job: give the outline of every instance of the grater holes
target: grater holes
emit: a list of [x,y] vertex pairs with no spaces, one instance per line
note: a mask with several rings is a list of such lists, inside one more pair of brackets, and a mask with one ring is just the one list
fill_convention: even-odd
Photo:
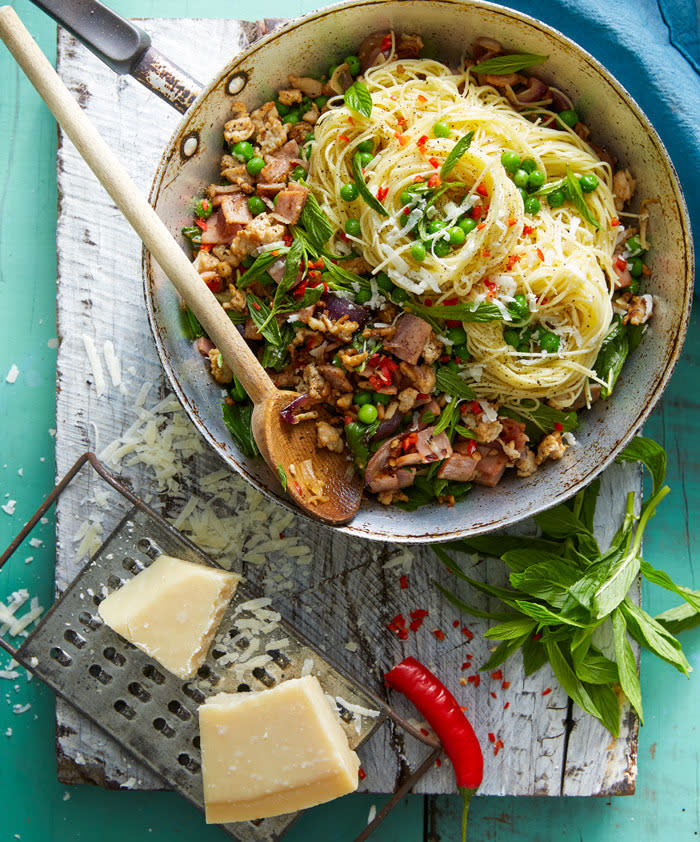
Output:
[[137,548],[151,559],[157,558],[162,552],[159,547],[152,542],[149,538],[143,537],[137,543]]
[[126,701],[122,699],[118,699],[113,706],[116,711],[127,719],[130,720],[136,716],[136,712]]
[[58,647],[53,647],[50,651],[50,656],[55,660],[62,666],[66,667],[70,666],[72,662],[72,658],[65,651]]
[[128,691],[142,702],[148,702],[151,698],[151,694],[138,682],[131,682],[128,686]]
[[209,682],[213,686],[217,684],[220,680],[219,676],[210,669],[212,668],[205,664],[198,669],[197,673],[198,677]]
[[97,617],[85,611],[79,612],[78,618],[79,622],[91,630],[98,630],[102,625],[102,621]]
[[142,674],[148,679],[161,686],[166,680],[164,675],[151,664],[147,664],[142,670]]
[[88,669],[89,674],[93,677],[97,679],[101,684],[106,685],[112,680],[112,676],[104,670],[101,666],[97,664],[92,664]]
[[269,688],[273,687],[276,683],[276,679],[271,675],[262,667],[257,667],[252,670],[252,675],[265,686]]
[[215,660],[217,660],[227,654],[227,651],[215,648],[211,650],[211,657]]
[[168,703],[168,710],[176,716],[183,721],[188,721],[191,717],[190,711],[185,708],[178,700],[173,700]]
[[112,591],[120,589],[124,583],[122,579],[113,574],[108,577],[107,582],[107,587]]
[[194,687],[191,683],[187,683],[182,687],[182,692],[198,704],[202,704],[206,701],[206,697],[200,690]]
[[201,741],[200,736],[197,736],[192,739],[192,743],[194,747],[198,750],[200,750],[201,746]]
[[144,565],[143,565],[138,561],[130,557],[125,557],[122,561],[122,568],[133,575],[136,575],[144,569]]
[[280,650],[276,649],[270,649],[266,652],[272,658],[274,663],[282,669],[284,669],[291,664],[291,660],[287,656],[287,655]]
[[200,764],[198,763],[186,753],[182,753],[178,755],[178,763],[190,772],[194,774],[200,771]]
[[255,827],[259,826],[263,823],[264,819],[257,819],[255,820],[250,820],[249,823]]
[[103,652],[104,657],[109,661],[115,665],[120,667],[124,665],[126,661],[125,657],[114,648],[110,646],[105,648]]
[[175,735],[175,731],[163,717],[157,717],[153,722],[153,728],[167,738],[171,738]]
[[248,684],[244,683],[240,683],[237,688],[237,692],[241,693],[244,692],[251,692],[251,688]]
[[98,607],[101,603],[105,597],[103,595],[99,594],[93,594],[92,597],[92,601],[95,606]]
[[336,701],[336,705],[338,712],[339,717],[346,723],[350,723],[354,721],[354,714],[346,708],[343,705]]
[[81,649],[84,647],[87,641],[79,634],[72,629],[67,629],[64,633],[64,639],[68,642],[74,645],[76,648]]

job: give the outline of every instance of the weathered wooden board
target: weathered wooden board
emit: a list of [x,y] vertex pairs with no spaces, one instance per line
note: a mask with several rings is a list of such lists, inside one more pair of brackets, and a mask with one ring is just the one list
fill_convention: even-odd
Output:
[[[571,715],[566,697],[558,688],[543,697],[542,690],[557,684],[547,670],[525,678],[518,658],[504,668],[509,688],[484,676],[479,687],[460,685],[466,652],[473,652],[475,668],[487,657],[486,623],[468,622],[475,639],[471,642],[452,623],[459,618],[431,586],[432,577],[454,587],[428,548],[404,548],[352,539],[286,514],[231,475],[202,480],[223,466],[205,447],[172,399],[154,415],[144,410],[167,394],[143,307],[140,243],[67,141],[62,137],[58,155],[58,379],[56,457],[59,476],[87,446],[99,452],[134,424],[149,438],[160,436],[166,417],[180,426],[173,448],[173,477],[160,485],[149,465],[147,445],[115,461],[137,492],[175,519],[193,493],[201,496],[195,512],[202,522],[212,491],[220,497],[215,504],[220,515],[230,515],[231,536],[221,538],[218,554],[273,596],[275,607],[341,665],[381,691],[381,673],[408,653],[435,669],[466,706],[485,747],[490,733],[500,736],[507,748],[496,756],[489,751],[482,793],[512,795],[606,794],[633,791],[636,766],[637,719],[626,717],[621,738],[615,742],[587,716]],[[179,121],[178,115],[132,80],[115,76],[63,31],[59,35],[59,72],[145,193],[166,140]],[[158,782],[65,703],[57,708],[59,776],[65,782],[88,781],[111,787],[157,788]],[[236,21],[150,20],[142,22],[160,50],[203,81],[246,44],[253,27]],[[102,498],[86,477],[60,498],[58,510],[57,588],[65,587],[84,560],[81,526],[87,516],[105,536],[120,517],[114,498]],[[390,792],[407,768],[421,760],[427,750],[386,725],[363,750],[364,789],[375,792]],[[635,468],[616,466],[605,474],[604,485],[610,504],[599,507],[604,520],[599,529],[611,531],[624,490],[640,486]],[[421,629],[402,643],[385,628],[395,614],[418,608],[430,611]],[[447,763],[424,777],[420,792],[454,792],[454,780]],[[261,541],[274,524],[295,540],[293,549],[285,553]],[[104,353],[104,341],[112,342],[121,366],[121,384],[113,383]],[[472,573],[498,583],[505,578],[501,564],[481,561]],[[85,341],[100,361],[102,379],[87,355]],[[183,527],[197,530],[193,515],[182,519]],[[430,630],[438,628],[446,633],[442,643]],[[400,574],[407,574],[409,588],[401,589]],[[412,712],[398,700],[397,707],[410,716]],[[153,384],[147,396],[141,388]]]

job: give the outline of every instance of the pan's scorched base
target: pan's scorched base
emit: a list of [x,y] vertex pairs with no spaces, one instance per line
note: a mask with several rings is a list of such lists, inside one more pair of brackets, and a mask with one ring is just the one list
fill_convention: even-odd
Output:
[[354,791],[358,784],[359,758],[349,747],[347,738],[318,681],[313,675],[286,681],[272,689],[256,693],[215,695],[199,708],[203,779],[207,823],[218,823],[252,820],[304,809]]
[[240,579],[239,575],[161,554],[153,563],[100,603],[99,614],[107,625],[180,678],[188,678],[194,675],[205,659],[215,633]]

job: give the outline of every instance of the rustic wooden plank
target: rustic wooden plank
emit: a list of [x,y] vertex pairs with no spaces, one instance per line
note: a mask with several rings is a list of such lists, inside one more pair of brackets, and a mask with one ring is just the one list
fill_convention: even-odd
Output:
[[[518,663],[508,664],[505,670],[511,685],[507,693],[486,677],[478,687],[459,683],[489,656],[484,622],[468,622],[475,639],[468,643],[455,612],[437,594],[430,579],[449,581],[430,550],[355,540],[295,517],[266,502],[233,474],[217,481],[219,515],[248,514],[230,522],[234,532],[219,552],[275,598],[275,606],[306,635],[340,664],[380,690],[382,672],[407,654],[414,655],[436,670],[466,706],[485,746],[490,732],[500,735],[510,751],[488,758],[483,793],[559,795],[565,759],[566,697],[558,690],[543,698],[542,689],[555,683],[547,671],[526,679]],[[139,419],[135,399],[144,383],[154,384],[144,406],[151,407],[166,391],[143,309],[139,243],[67,141],[59,148],[58,323],[57,471],[60,475],[87,446],[100,451]],[[164,145],[180,117],[131,80],[115,77],[66,33],[59,34],[59,71],[90,117],[119,154],[138,184],[146,191]],[[153,788],[159,783],[62,702],[58,708],[58,747],[62,780],[78,775],[101,785]],[[158,47],[204,80],[245,44],[253,28],[233,21],[144,20]],[[205,447],[188,421],[182,421],[184,431],[177,454],[177,473],[167,490],[159,486],[153,471],[144,464],[129,464],[132,454],[117,462],[138,492],[175,517],[193,493],[202,496],[196,516],[206,511],[201,481],[222,465]],[[112,500],[95,500],[96,486],[86,478],[59,501],[57,587],[64,587],[82,563],[75,538],[86,516],[99,519],[105,536],[120,517]],[[364,788],[374,792],[390,792],[406,770],[424,757],[425,748],[386,725],[363,750]],[[422,628],[403,643],[385,629],[392,617],[418,608],[430,610]],[[272,521],[283,523],[284,536],[297,538],[295,555],[256,550],[256,543]],[[425,777],[420,792],[445,793],[454,791],[454,780],[447,763]],[[112,341],[121,364],[123,384],[113,386],[102,348],[106,339]],[[97,378],[86,358],[85,337],[93,343],[104,373],[104,394],[97,395]],[[600,754],[600,741],[569,748],[568,762],[579,764]],[[503,580],[504,570],[498,562],[481,561],[472,571],[495,582]],[[593,787],[604,778],[602,760],[590,760],[584,785]],[[166,418],[185,418],[180,410],[157,414],[153,426]],[[460,669],[468,651],[474,654],[471,672]],[[399,576],[406,571],[409,587],[402,590]],[[609,478],[619,495],[620,475]],[[444,630],[444,642],[431,633],[433,628]],[[396,707],[412,715],[402,699]],[[250,563],[259,555],[265,564]],[[629,727],[621,742],[632,736]]]

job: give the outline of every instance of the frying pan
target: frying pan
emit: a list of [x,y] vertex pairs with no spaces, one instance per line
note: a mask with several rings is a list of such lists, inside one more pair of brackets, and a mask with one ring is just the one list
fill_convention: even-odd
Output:
[[[568,92],[596,142],[606,147],[637,179],[636,196],[649,199],[650,265],[652,271],[647,290],[655,296],[654,316],[641,344],[627,362],[611,399],[598,402],[582,416],[576,443],[559,463],[550,463],[525,480],[508,475],[496,489],[476,487],[456,506],[425,506],[412,514],[368,500],[343,532],[371,539],[410,542],[445,540],[477,534],[504,527],[559,503],[593,480],[615,457],[639,429],[662,394],[680,354],[689,318],[693,281],[693,251],[688,214],[674,167],[659,137],[631,96],[592,56],[556,30],[524,14],[479,0],[356,0],[324,8],[276,29],[279,20],[250,25],[250,37],[263,34],[203,88],[153,48],[147,35],[97,2],[45,0],[35,2],[119,73],[129,73],[185,115],[164,152],[153,182],[150,198],[159,215],[186,248],[178,231],[191,220],[191,198],[218,177],[218,162],[222,152],[222,129],[234,100],[243,100],[251,111],[287,84],[287,73],[307,75],[321,72],[338,58],[354,52],[365,35],[382,28],[421,33],[428,53],[455,64],[478,36],[488,36],[501,41],[510,51],[540,53],[549,57],[539,75]],[[296,512],[265,463],[240,454],[221,419],[219,396],[195,349],[182,332],[178,296],[156,263],[143,253],[145,303],[158,354],[171,385],[196,428],[221,458],[263,493]]]

